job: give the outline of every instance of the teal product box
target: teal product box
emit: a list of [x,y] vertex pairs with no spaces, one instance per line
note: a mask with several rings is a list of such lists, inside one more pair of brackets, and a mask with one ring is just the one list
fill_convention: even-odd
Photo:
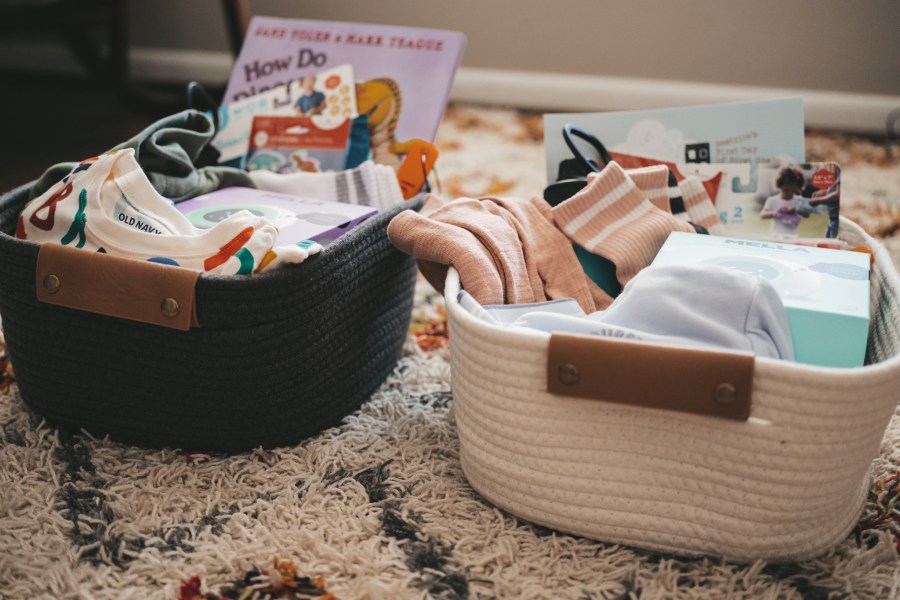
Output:
[[855,367],[863,365],[869,328],[870,309],[869,298],[870,254],[783,243],[672,232],[653,261],[652,265],[673,265],[706,264],[723,266],[751,273],[768,280],[778,292],[785,307],[797,362],[828,367]]

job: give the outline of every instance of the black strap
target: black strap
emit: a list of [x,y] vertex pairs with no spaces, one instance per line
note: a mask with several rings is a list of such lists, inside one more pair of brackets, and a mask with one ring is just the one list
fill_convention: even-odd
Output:
[[[562,133],[565,143],[576,158],[581,162],[581,166],[587,170],[584,174],[598,171],[612,160],[611,156],[603,144],[594,136],[588,132],[570,123],[564,125]],[[596,164],[585,156],[574,142],[573,137],[577,137],[587,142],[597,151],[599,158],[598,164]]]
[[581,178],[563,179],[550,184],[544,189],[543,196],[545,201],[551,206],[556,206],[573,196],[587,185],[587,179]]

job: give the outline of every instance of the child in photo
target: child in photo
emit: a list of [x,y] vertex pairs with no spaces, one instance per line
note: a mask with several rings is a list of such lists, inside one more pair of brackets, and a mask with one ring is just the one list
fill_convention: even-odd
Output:
[[804,171],[795,165],[790,165],[780,168],[774,177],[774,186],[780,192],[767,198],[760,214],[761,219],[772,219],[771,233],[777,237],[797,237],[799,222],[809,214],[803,214],[797,209],[802,207],[803,198],[800,192],[805,187],[806,179]]
[[326,103],[326,96],[321,92],[314,88],[317,78],[314,76],[306,76],[301,81],[301,86],[302,94],[295,103],[295,108],[298,113],[305,116],[309,116],[321,114],[324,111]]

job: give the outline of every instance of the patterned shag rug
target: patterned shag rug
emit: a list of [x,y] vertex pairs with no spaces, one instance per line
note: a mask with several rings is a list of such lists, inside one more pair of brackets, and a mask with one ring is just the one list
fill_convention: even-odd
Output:
[[[0,345],[0,598],[127,598],[184,600],[198,598],[737,598],[894,598],[900,595],[900,414],[891,422],[876,460],[869,502],[854,532],[840,545],[816,559],[798,563],[737,565],[714,559],[686,559],[587,540],[526,523],[490,505],[469,487],[460,468],[449,375],[446,321],[441,298],[423,282],[417,287],[414,317],[402,360],[370,401],[340,424],[295,447],[269,449],[229,456],[137,448],[51,428],[21,402],[13,370]],[[439,191],[445,196],[538,195],[544,184],[541,117],[497,108],[451,107],[440,132]],[[834,158],[843,164],[845,213],[885,240],[900,257],[900,147],[812,132],[808,138],[809,159]]]

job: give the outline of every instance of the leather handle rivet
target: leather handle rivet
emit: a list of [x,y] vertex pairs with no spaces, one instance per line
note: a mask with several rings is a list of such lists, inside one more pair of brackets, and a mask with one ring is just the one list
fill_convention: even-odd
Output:
[[49,293],[54,294],[59,291],[60,285],[60,281],[57,275],[49,274],[44,277],[42,284],[45,291]]
[[580,371],[576,366],[570,363],[564,363],[558,369],[558,377],[560,382],[566,385],[574,385],[580,381]]
[[737,400],[737,392],[735,386],[729,383],[721,383],[715,387],[713,394],[713,398],[716,403],[723,406],[726,406],[731,404]]
[[177,301],[170,297],[164,299],[161,304],[160,310],[163,315],[169,318],[172,318],[178,315],[180,308]]

